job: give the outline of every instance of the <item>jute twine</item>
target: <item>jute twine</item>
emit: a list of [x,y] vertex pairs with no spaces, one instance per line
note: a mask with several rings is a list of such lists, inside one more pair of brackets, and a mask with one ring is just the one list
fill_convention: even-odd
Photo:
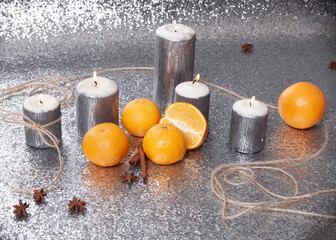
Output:
[[[335,193],[336,189],[323,190],[307,194],[298,195],[299,187],[295,178],[288,172],[280,168],[271,166],[284,163],[295,162],[301,162],[315,159],[319,157],[326,148],[328,141],[328,132],[326,123],[322,120],[325,136],[325,140],[319,150],[313,154],[303,157],[298,158],[276,159],[269,161],[265,161],[246,163],[224,164],[213,171],[211,178],[211,188],[213,192],[223,203],[223,208],[222,213],[224,219],[234,219],[251,211],[257,209],[291,213],[313,216],[330,219],[336,219],[336,216],[290,209],[284,207],[280,208],[280,206],[309,199],[326,193]],[[91,73],[65,78],[54,76],[40,77],[10,88],[0,90],[0,99],[10,98],[13,94],[29,88],[33,88],[29,94],[30,95],[36,91],[44,87],[49,87],[57,89],[64,95],[61,101],[61,106],[67,103],[74,97],[74,90],[73,81],[93,76]],[[45,189],[53,185],[58,179],[62,171],[62,158],[57,137],[45,128],[61,120],[61,117],[53,122],[43,125],[36,123],[26,116],[18,112],[13,112],[1,109],[0,120],[9,123],[18,124],[34,130],[38,131],[44,143],[57,150],[59,161],[59,170],[55,177],[49,184],[32,189],[24,189],[12,187],[15,190],[22,192],[31,192],[36,189]],[[294,194],[288,196],[275,193],[268,189],[256,180],[256,170],[262,170],[277,171],[284,174],[291,179],[294,190]],[[229,198],[225,186],[226,184],[236,186],[247,184],[253,183],[260,189],[267,194],[279,200],[259,202],[245,202]],[[114,68],[97,71],[97,74],[101,74],[115,71],[154,70],[154,67],[126,67],[122,68]],[[210,83],[203,79],[200,81],[234,96],[241,99],[245,98],[235,92],[223,87]],[[233,215],[227,215],[228,204],[244,208],[241,212]],[[246,180],[241,182],[234,182],[230,180],[230,175],[235,175],[240,174],[241,177],[245,177]],[[64,86],[64,83],[70,86],[70,95],[68,96]],[[277,110],[276,106],[266,104],[269,108]],[[46,140],[50,139],[51,143]]]
[[[277,167],[272,167],[272,165],[276,165],[293,162],[302,162],[312,160],[318,158],[323,153],[327,146],[329,140],[327,126],[323,119],[322,122],[324,129],[325,140],[318,151],[308,156],[296,158],[276,159],[268,161],[264,161],[245,163],[224,164],[213,171],[211,178],[211,186],[212,192],[223,202],[222,214],[224,219],[234,219],[256,209],[267,210],[277,212],[283,212],[306,215],[330,219],[336,219],[336,216],[304,211],[290,209],[285,207],[279,208],[279,206],[288,206],[288,204],[305,200],[328,193],[336,193],[336,189],[331,189],[318,191],[311,193],[299,195],[299,187],[297,181],[289,172]],[[257,181],[256,178],[257,170],[270,171],[276,171],[286,175],[291,181],[291,185],[294,189],[294,194],[288,196],[275,193],[270,190]],[[267,201],[245,202],[232,199],[228,196],[227,185],[236,186],[241,186],[247,184],[253,184],[267,195],[277,199],[273,201]],[[202,82],[221,90],[238,98],[242,99],[246,98],[226,88],[210,83],[203,79]],[[245,209],[233,215],[227,215],[228,204],[238,207]],[[239,182],[234,182],[229,179],[232,175],[247,180]],[[270,109],[279,110],[276,106],[266,104]]]
[[[48,146],[56,149],[58,154],[59,162],[59,168],[58,172],[52,181],[45,186],[37,188],[40,189],[45,189],[51,186],[56,182],[60,175],[62,171],[62,159],[61,152],[59,146],[59,142],[56,136],[46,128],[49,126],[53,125],[61,120],[61,116],[54,121],[44,125],[35,122],[31,119],[25,115],[19,112],[8,111],[4,109],[0,109],[0,118],[3,122],[22,125],[33,130],[37,131],[41,137],[42,141]],[[44,87],[48,87],[53,88],[59,90],[63,94],[63,98],[60,102],[62,106],[69,101],[73,96],[74,90],[73,85],[68,79],[57,76],[48,76],[34,79],[14,87],[9,88],[0,90],[0,99],[9,98],[13,96],[13,94],[29,88],[33,88],[28,95],[32,95],[36,91]],[[71,89],[70,95],[68,98],[66,91],[60,86],[56,84],[60,82],[65,82],[69,84]],[[23,189],[14,187],[10,187],[16,191],[25,192],[33,192],[35,189]],[[50,79],[49,81],[40,82],[43,80],[47,80]]]

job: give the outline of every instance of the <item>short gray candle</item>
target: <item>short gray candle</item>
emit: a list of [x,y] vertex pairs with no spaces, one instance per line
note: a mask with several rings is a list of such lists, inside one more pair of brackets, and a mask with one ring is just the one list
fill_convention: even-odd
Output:
[[76,87],[76,110],[77,128],[79,137],[83,138],[88,130],[98,124],[106,122],[110,122],[114,123],[118,125],[119,121],[119,91],[117,86],[115,82],[109,79],[102,77],[97,77],[94,72],[94,76],[92,78],[88,78],[79,83]]
[[[23,111],[24,115],[25,115],[35,122],[39,124],[44,125],[55,121],[61,117],[60,103],[56,98],[50,95],[44,94],[36,95],[27,98],[24,102]],[[25,127],[25,132],[26,144],[33,147],[38,148],[48,148],[49,146],[44,143],[39,132],[35,130]],[[45,128],[48,130],[53,134],[54,134],[59,141],[61,140],[61,121],[59,121]],[[53,144],[47,136],[43,136],[48,143]]]
[[183,82],[177,85],[175,89],[175,102],[185,102],[193,104],[195,106],[202,112],[208,122],[209,113],[210,95],[210,91],[208,87],[204,84],[198,81],[199,79],[199,74],[195,77],[194,81],[191,81]]
[[231,122],[229,141],[230,146],[235,150],[239,152],[246,153],[255,153],[260,151],[264,148],[266,137],[267,126],[268,116],[268,109],[266,105],[259,101],[255,100],[255,96],[254,98],[240,100],[235,103],[234,104],[232,109]]
[[174,89],[177,84],[184,81],[191,81],[193,76],[194,56],[196,35],[194,30],[187,26],[180,24],[169,24],[159,27],[156,31],[155,58],[154,63],[155,68],[154,75],[154,79],[153,100],[161,110],[163,110],[174,101]]

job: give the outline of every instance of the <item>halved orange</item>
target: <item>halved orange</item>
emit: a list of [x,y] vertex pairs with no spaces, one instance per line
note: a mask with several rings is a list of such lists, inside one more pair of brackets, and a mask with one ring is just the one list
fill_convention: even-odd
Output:
[[182,102],[177,102],[168,106],[165,111],[163,116],[160,121],[161,124],[171,123],[177,127],[181,130],[184,136],[188,150],[194,149],[200,146],[204,141],[207,134],[208,125],[206,120],[204,116],[198,108],[191,104]]

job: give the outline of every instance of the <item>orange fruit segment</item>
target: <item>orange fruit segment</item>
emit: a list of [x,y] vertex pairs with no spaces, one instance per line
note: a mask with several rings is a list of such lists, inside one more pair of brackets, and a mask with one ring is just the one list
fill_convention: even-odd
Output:
[[123,158],[127,155],[129,148],[129,141],[127,136],[125,132],[117,125],[113,123],[103,123],[95,126],[88,131],[85,135],[83,139],[82,146],[83,151],[88,160],[97,165],[103,167],[109,167],[117,164],[121,162]]
[[124,127],[131,135],[139,137],[143,137],[150,128],[154,125],[158,123],[161,117],[161,114],[159,109],[155,103],[147,99],[135,99],[128,103],[124,108],[121,117],[121,122]]
[[179,128],[182,132],[186,141],[187,149],[189,150],[194,149],[200,146],[204,141],[207,134],[208,125],[206,120],[204,116],[198,108],[191,104],[182,102],[177,102],[168,106],[165,111],[164,114],[159,123],[161,124],[165,124],[169,123],[174,125]]
[[167,123],[168,124],[156,124],[148,131],[144,137],[143,142],[143,149],[147,157],[152,161],[157,164],[165,165],[172,164],[181,160],[186,152],[186,145],[184,137],[182,132],[178,128],[171,124]]
[[308,82],[300,82],[290,86],[282,92],[279,98],[278,103],[279,113],[282,119],[289,125],[295,128],[300,129],[306,129],[311,127],[318,123],[322,118],[325,112],[326,108],[326,100],[324,95],[320,88],[313,84]]

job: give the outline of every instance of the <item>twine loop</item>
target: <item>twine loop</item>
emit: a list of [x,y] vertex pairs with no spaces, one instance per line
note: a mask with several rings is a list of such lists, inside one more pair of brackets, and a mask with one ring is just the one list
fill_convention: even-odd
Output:
[[[253,169],[241,167],[236,167],[238,168],[229,169],[225,171],[223,175],[224,175],[224,181],[231,185],[239,186],[240,185],[244,185],[250,182],[251,182],[252,178],[253,180],[255,175],[254,173],[255,172],[251,170]],[[245,176],[247,179],[247,180],[240,182],[233,182],[229,179],[231,175],[236,174],[234,173],[238,173]]]
[[[269,161],[259,162],[225,164],[215,169],[212,174],[210,183],[212,191],[223,203],[222,214],[224,219],[234,219],[256,209],[268,210],[278,212],[283,212],[306,215],[330,219],[336,219],[336,216],[332,215],[328,215],[290,209],[284,207],[279,209],[277,206],[287,205],[291,203],[309,199],[313,197],[329,193],[336,193],[336,189],[323,190],[301,195],[298,195],[299,187],[295,178],[288,172],[278,167],[269,167],[272,165],[276,165],[293,162],[302,162],[316,159],[323,153],[327,146],[329,138],[327,126],[325,122],[321,119],[324,129],[324,133],[325,139],[319,150],[312,154],[304,157],[281,159],[274,159]],[[291,186],[294,187],[294,194],[289,196],[282,195],[273,192],[258,182],[255,177],[255,170],[275,171],[281,172],[291,179],[292,183]],[[228,197],[228,192],[225,185],[238,186],[247,184],[252,182],[256,187],[264,192],[271,197],[281,199],[279,200],[260,202],[243,202],[238,200],[234,200]],[[228,89],[206,81],[205,79],[201,79],[201,81],[206,84],[221,90],[240,99],[248,98],[240,95],[235,92]],[[230,215],[227,214],[227,208],[228,204],[245,208],[245,209],[236,214]],[[230,176],[237,173],[242,176],[248,179],[246,181],[234,182],[230,180]],[[276,106],[269,104],[265,104],[271,109],[278,110]]]

